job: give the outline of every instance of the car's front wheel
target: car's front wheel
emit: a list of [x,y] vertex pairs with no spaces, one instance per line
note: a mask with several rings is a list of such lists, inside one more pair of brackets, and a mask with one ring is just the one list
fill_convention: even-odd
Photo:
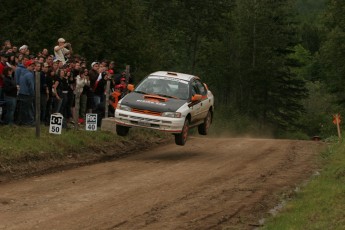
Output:
[[208,111],[208,113],[204,120],[204,123],[200,124],[198,127],[198,131],[200,135],[207,135],[208,133],[208,131],[212,121],[212,116],[210,111]]
[[190,120],[186,119],[181,133],[177,134],[175,134],[175,141],[176,145],[181,145],[181,146],[185,145],[185,144],[187,140],[189,128],[189,121]]
[[120,125],[116,125],[116,131],[117,135],[122,136],[124,136],[128,135],[129,129],[129,127]]

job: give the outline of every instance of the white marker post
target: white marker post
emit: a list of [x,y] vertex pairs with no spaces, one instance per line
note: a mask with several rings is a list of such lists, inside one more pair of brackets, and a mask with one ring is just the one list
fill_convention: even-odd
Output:
[[54,113],[56,114],[51,114],[50,122],[49,133],[56,134],[61,134],[63,121],[63,117],[62,114],[58,113]]
[[86,114],[86,130],[89,131],[97,131],[97,114]]

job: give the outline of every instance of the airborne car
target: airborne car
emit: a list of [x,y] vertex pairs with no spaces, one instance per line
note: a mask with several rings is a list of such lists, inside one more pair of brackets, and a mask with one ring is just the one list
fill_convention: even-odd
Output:
[[169,132],[175,135],[175,143],[178,145],[184,145],[186,142],[189,128],[198,126],[199,135],[207,135],[213,117],[214,107],[214,97],[212,93],[200,79],[199,77],[187,74],[163,71],[157,71],[145,77],[133,91],[120,100],[115,111],[116,131],[118,135],[125,136],[128,134],[130,127],[143,127],[162,131]]

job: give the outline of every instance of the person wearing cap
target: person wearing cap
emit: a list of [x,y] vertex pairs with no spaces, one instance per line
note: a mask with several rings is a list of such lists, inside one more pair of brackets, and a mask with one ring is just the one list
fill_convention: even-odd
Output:
[[105,95],[106,82],[111,79],[110,73],[107,71],[101,71],[98,76],[98,77],[94,86],[94,97],[95,105],[97,108],[100,104],[103,108],[104,107]]
[[34,107],[33,107],[35,92],[34,74],[35,62],[32,60],[27,60],[24,64],[26,68],[26,69],[25,73],[20,76],[20,79],[18,83],[19,84],[18,101],[19,105],[20,103],[18,116],[19,118],[19,125],[23,125],[32,126],[34,125]]
[[[66,55],[72,53],[72,48],[70,43],[66,43],[66,42],[64,38],[60,38],[59,37],[57,46],[54,47],[54,54],[56,59],[61,61],[63,65],[66,64],[66,60],[67,61],[65,57]],[[69,49],[65,48],[68,47]]]
[[91,63],[91,70],[89,70],[90,89],[90,91],[88,95],[88,102],[89,106],[87,107],[92,107],[88,109],[90,110],[95,109],[96,106],[95,105],[94,91],[96,82],[99,76],[99,62],[95,61]]
[[27,55],[28,46],[26,45],[22,45],[19,49],[19,53],[24,54],[22,55]]

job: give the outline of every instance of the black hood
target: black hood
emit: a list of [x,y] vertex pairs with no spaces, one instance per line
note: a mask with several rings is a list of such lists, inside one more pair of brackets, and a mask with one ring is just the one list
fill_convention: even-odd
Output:
[[121,102],[122,105],[125,105],[135,109],[148,110],[158,112],[176,112],[181,106],[187,102],[186,100],[182,100],[173,98],[169,98],[161,97],[153,95],[142,94],[134,92],[132,92],[124,97]]

